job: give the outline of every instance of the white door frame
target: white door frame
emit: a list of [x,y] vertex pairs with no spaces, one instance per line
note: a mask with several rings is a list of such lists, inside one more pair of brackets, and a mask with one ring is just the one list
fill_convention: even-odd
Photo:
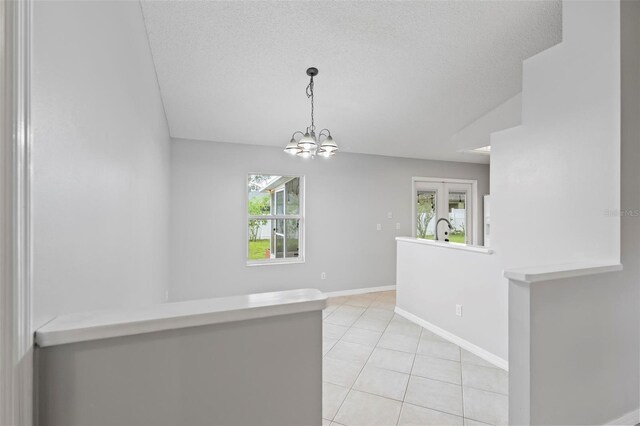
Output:
[[477,180],[445,178],[429,177],[412,177],[411,193],[412,229],[412,235],[415,239],[416,233],[415,227],[416,221],[416,211],[415,204],[416,184],[419,182],[423,182],[443,184],[467,184],[471,185],[470,201],[472,218],[472,228],[470,245],[479,245],[479,229],[478,225],[479,221],[478,197]]
[[0,3],[0,51],[3,66],[0,70],[0,425],[33,425],[33,332],[31,322],[31,203],[30,197],[31,175],[30,70],[31,16],[32,0],[9,0]]

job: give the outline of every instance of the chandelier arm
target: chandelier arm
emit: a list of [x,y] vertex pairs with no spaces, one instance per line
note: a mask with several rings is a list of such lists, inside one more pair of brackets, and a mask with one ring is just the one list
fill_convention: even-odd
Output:
[[295,131],[292,135],[292,139],[294,139],[296,134],[302,134],[300,135],[304,136],[304,133],[301,131]]
[[325,128],[326,129],[323,129],[319,132],[318,137],[319,139],[323,134],[323,132],[327,131],[327,133],[323,135],[328,136],[330,137],[331,135],[330,130]]

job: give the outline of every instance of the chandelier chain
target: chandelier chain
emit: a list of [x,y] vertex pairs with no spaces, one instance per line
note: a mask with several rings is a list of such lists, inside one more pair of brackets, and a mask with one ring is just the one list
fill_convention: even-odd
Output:
[[307,86],[306,91],[307,97],[311,99],[311,127],[310,127],[312,131],[315,131],[314,118],[314,85],[313,76],[311,76],[309,85]]

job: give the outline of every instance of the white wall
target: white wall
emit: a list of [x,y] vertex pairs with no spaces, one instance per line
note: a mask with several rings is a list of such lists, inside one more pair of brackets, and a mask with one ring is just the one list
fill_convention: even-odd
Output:
[[[638,408],[639,398],[639,358],[637,313],[638,309],[638,268],[634,265],[630,271],[535,283],[530,284],[531,291],[530,298],[530,391],[529,424],[562,425],[603,425]],[[512,424],[523,424],[516,421],[515,412]],[[510,410],[515,410],[516,405],[510,405]],[[635,229],[635,237],[640,237]]]
[[[507,294],[503,280],[498,255],[459,250],[403,241],[397,241],[398,256],[397,263],[397,307],[465,341],[470,350],[501,367],[506,367],[508,358],[507,323],[505,316],[508,306]],[[456,316],[456,304],[462,305],[463,316]]]
[[[436,246],[414,244],[401,241],[397,243],[397,305],[401,310],[445,331],[454,335],[472,351],[501,367],[508,367],[508,322],[507,318],[508,296],[502,272],[504,267],[502,253],[489,255],[448,249]],[[489,145],[492,132],[519,125],[521,121],[522,95],[518,94],[460,130],[450,142],[462,151]],[[462,304],[464,314],[460,317],[455,314],[455,307]],[[483,215],[477,224],[483,228]],[[481,206],[484,200],[481,196],[478,201]],[[482,228],[477,231],[483,235]]]
[[33,158],[34,314],[36,327],[56,314],[147,304],[162,301],[167,285],[169,165],[169,136],[139,2],[58,2],[34,1],[32,85],[34,138]]
[[[510,422],[516,424],[603,424],[638,409],[640,345],[639,341],[640,229],[640,194],[638,190],[640,156],[638,115],[640,110],[640,87],[637,82],[640,68],[639,42],[640,3],[635,2],[563,2],[564,43],[525,62],[523,126],[494,136],[492,140],[492,242],[504,255],[506,267],[565,263],[580,260],[607,263],[623,262],[624,271],[620,272],[522,285],[510,284],[511,331],[519,328],[530,319],[530,337],[511,333],[510,372]],[[606,215],[607,210],[631,212],[631,216]],[[637,417],[628,424],[638,423]]]
[[620,88],[619,17],[615,2],[589,2],[569,1],[563,3],[563,42],[524,62],[522,126],[492,135],[491,182],[492,208],[492,244],[503,259],[505,268],[563,263],[575,261],[618,261],[620,250],[620,218],[605,215],[606,209],[618,209],[620,205]]
[[[477,179],[479,196],[488,193],[489,180],[488,165],[405,159],[368,155],[340,153],[329,161],[320,158],[310,161],[290,157],[278,148],[173,139],[172,144],[171,274],[170,300],[178,300],[310,287],[326,291],[334,291],[395,284],[396,258],[395,236],[411,236],[411,177],[417,176]],[[306,194],[306,263],[246,267],[246,175],[250,173],[300,174],[305,176]],[[320,280],[320,272],[326,272],[327,280]],[[383,225],[382,231],[376,231],[377,222]],[[402,225],[399,231],[394,228],[397,221]],[[387,219],[387,212],[392,212],[393,218]]]
[[[529,417],[531,424],[605,424],[631,413],[623,424],[637,424],[640,398],[640,321],[638,315],[640,311],[640,192],[638,185],[640,178],[640,123],[637,119],[640,115],[640,2],[624,1],[620,3],[620,17],[615,20],[620,23],[621,45],[621,210],[629,213],[621,217],[621,261],[625,269],[619,272],[530,284],[530,318],[530,373],[530,383],[520,383],[522,374],[510,379],[512,385],[529,390],[531,394],[510,400],[510,414]],[[617,4],[613,3],[609,6],[615,12]]]
[[322,414],[322,313],[317,310],[261,318],[204,325],[38,348],[38,369],[40,376],[38,390],[39,426],[81,426],[94,425],[125,426],[138,425],[161,426],[190,425],[283,426],[320,425]]
[[[620,252],[620,217],[606,215],[605,210],[620,208],[620,19],[616,2],[591,2],[567,1],[563,4],[563,42],[525,61],[522,97],[522,125],[493,134],[491,138],[491,247],[495,252],[491,259],[477,260],[480,264],[470,269],[475,287],[467,288],[462,280],[449,279],[447,272],[463,264],[458,252],[439,255],[439,272],[430,277],[432,281],[449,283],[460,292],[443,291],[425,284],[414,294],[400,295],[400,304],[405,300],[411,313],[467,340],[503,359],[507,359],[507,281],[502,276],[502,270],[516,267],[549,265],[577,261],[619,262]],[[466,299],[465,311],[479,315],[471,321],[454,317],[453,306]],[[492,304],[482,297],[471,297],[480,288],[495,292]],[[430,306],[409,303],[421,294],[430,298]],[[497,336],[486,336],[486,329],[496,330]],[[408,272],[398,278],[398,286],[402,287],[402,277],[411,276]],[[495,273],[486,272],[493,265]],[[499,311],[482,315],[492,309]]]

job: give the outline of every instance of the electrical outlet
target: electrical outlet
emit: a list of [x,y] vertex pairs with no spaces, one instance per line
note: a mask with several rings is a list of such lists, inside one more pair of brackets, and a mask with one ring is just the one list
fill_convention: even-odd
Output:
[[398,223],[396,223],[396,230],[400,230],[401,229],[401,225],[398,221]]
[[462,305],[458,304],[456,304],[456,311],[455,311],[457,316],[462,317]]
[[388,219],[392,219],[393,217],[393,216],[392,212],[388,212],[387,215]]
[[321,274],[321,280],[325,280],[326,278],[326,274],[327,273],[323,272]]
[[382,230],[382,226],[381,224],[377,224],[376,229],[378,230],[376,231],[380,231]]

